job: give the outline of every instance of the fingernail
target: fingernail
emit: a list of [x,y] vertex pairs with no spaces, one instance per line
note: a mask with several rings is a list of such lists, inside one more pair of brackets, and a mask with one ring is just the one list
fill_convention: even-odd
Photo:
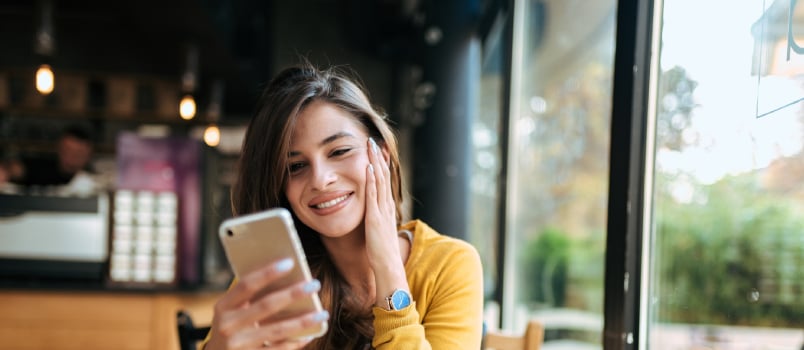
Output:
[[275,271],[279,272],[283,272],[291,270],[293,268],[294,264],[293,260],[289,258],[286,258],[276,263],[274,266]]
[[369,164],[368,167],[369,170],[372,174],[374,171],[374,169],[372,164]]
[[379,151],[379,150],[378,146],[374,139],[370,137],[369,140],[371,144],[372,150],[376,155]]
[[324,321],[328,319],[329,318],[329,314],[328,311],[324,310],[319,312],[314,315],[313,316],[313,321],[318,322]]
[[303,289],[305,293],[310,293],[315,292],[319,290],[321,286],[319,281],[316,279],[306,283],[303,288]]

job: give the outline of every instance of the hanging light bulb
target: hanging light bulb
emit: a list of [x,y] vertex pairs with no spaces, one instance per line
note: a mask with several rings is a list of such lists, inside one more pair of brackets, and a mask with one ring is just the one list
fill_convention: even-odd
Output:
[[220,144],[221,138],[221,133],[217,123],[220,117],[222,105],[223,93],[223,82],[220,80],[216,80],[212,83],[209,104],[206,110],[206,117],[210,123],[205,129],[203,137],[206,144],[211,147],[216,147]]
[[50,66],[46,64],[42,64],[38,69],[36,73],[36,88],[38,92],[44,95],[50,94],[54,89],[55,83],[53,71],[52,71]]
[[196,111],[196,103],[193,97],[196,88],[198,71],[199,52],[197,46],[193,44],[187,46],[186,57],[186,63],[184,72],[181,78],[181,88],[184,95],[179,104],[179,111],[182,119],[187,120],[194,118]]
[[208,146],[212,147],[216,147],[219,145],[221,136],[219,127],[215,124],[210,124],[205,130],[203,135],[204,141]]
[[179,107],[180,116],[185,120],[189,120],[193,118],[196,113],[196,104],[194,98],[189,94],[184,96],[180,102]]
[[[52,0],[38,0],[38,21],[34,44],[34,52],[43,60],[39,62],[49,62],[55,51],[54,27],[53,22],[53,4]],[[35,79],[35,85],[38,92],[43,95],[47,95],[53,92],[55,84],[54,74],[49,64],[41,64],[36,72]]]

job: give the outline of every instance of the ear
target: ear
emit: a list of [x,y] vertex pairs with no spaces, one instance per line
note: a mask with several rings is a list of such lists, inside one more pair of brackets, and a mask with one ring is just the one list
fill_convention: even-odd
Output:
[[388,149],[384,142],[381,147],[380,145],[380,149],[384,159],[387,166],[390,167],[390,153],[388,150]]

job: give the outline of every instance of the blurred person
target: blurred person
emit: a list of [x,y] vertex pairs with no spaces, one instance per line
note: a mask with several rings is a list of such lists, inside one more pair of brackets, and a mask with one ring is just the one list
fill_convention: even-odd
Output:
[[55,151],[46,154],[28,155],[6,161],[0,167],[0,183],[7,182],[26,187],[37,186],[56,186],[67,185],[79,174],[83,172],[91,173],[92,169],[90,164],[94,151],[92,134],[84,127],[77,125],[73,125],[64,129],[58,138]]

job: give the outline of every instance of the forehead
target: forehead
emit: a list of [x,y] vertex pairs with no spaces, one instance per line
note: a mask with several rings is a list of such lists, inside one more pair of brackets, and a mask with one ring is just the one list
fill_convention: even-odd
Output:
[[367,136],[367,132],[362,124],[360,124],[356,117],[340,108],[334,104],[322,101],[314,101],[307,106],[300,112],[298,116],[291,134],[291,147],[305,143],[318,143],[327,138],[338,133],[346,132],[355,136]]

